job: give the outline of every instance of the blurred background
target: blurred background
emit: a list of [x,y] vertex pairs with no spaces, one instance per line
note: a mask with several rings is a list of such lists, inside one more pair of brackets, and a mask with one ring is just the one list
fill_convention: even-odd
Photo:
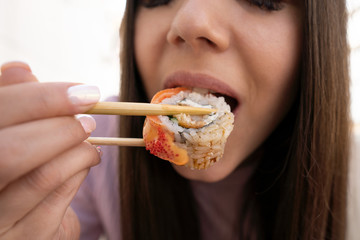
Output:
[[[102,100],[111,95],[118,94],[120,73],[119,66],[119,28],[126,0],[0,0],[0,64],[13,60],[20,60],[28,62],[40,81],[70,81],[98,85],[102,91]],[[349,42],[352,48],[351,59],[352,95],[352,116],[358,131],[360,123],[360,0],[348,0],[348,7],[350,15],[349,24]]]
[[119,84],[119,28],[125,5],[125,0],[0,0],[0,64],[13,60],[20,60],[29,63],[35,75],[43,82],[54,81],[63,81],[80,82],[99,86],[103,99],[110,95],[118,94]]

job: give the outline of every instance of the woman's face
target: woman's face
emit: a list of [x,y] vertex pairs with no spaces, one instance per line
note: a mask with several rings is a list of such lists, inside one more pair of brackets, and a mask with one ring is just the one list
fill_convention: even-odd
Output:
[[208,89],[230,97],[235,117],[234,129],[227,142],[223,158],[207,170],[191,170],[185,167],[174,165],[175,170],[181,175],[189,179],[212,182],[220,180],[228,175],[256,149],[260,146],[285,116],[292,104],[297,91],[297,76],[300,60],[302,40],[302,9],[295,0],[288,0],[278,3],[265,0],[147,0],[142,0],[136,16],[135,29],[135,53],[137,65],[149,98],[161,89],[180,86],[199,87]]

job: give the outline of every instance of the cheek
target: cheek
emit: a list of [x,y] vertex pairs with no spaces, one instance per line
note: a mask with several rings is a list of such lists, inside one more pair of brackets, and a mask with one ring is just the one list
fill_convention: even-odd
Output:
[[272,23],[267,26],[263,25],[254,31],[258,34],[247,36],[246,40],[242,39],[242,45],[237,46],[242,49],[242,58],[244,77],[245,92],[242,105],[236,118],[235,127],[228,145],[230,154],[226,157],[239,156],[236,160],[240,162],[248,156],[270,135],[283,119],[291,107],[297,94],[298,88],[298,81],[301,57],[302,35],[302,24],[292,19],[282,19],[279,24]]
[[[276,122],[280,121],[290,108],[297,92],[298,82],[297,82],[301,56],[302,36],[301,24],[297,20],[291,19],[287,19],[276,25],[272,24],[265,29],[262,29],[256,37],[252,39],[253,46],[252,51],[253,57],[249,57],[248,69],[253,80],[249,82],[250,95],[249,98],[250,103],[257,105],[256,109],[252,109],[255,116],[268,118],[272,116]],[[255,47],[261,44],[261,48]],[[263,114],[267,116],[258,116]]]

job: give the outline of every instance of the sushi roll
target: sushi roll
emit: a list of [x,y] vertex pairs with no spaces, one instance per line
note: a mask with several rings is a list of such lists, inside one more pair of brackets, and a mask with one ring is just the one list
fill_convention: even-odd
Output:
[[203,89],[191,89],[179,87],[178,88],[166,89],[159,92],[152,98],[151,103],[190,106],[197,107],[214,108],[218,110],[210,115],[188,115],[183,113],[170,116],[147,116],[145,120],[143,131],[143,136],[146,148],[152,154],[160,158],[171,162],[178,165],[184,165],[192,169],[206,169],[221,159],[224,151],[226,141],[233,128],[234,116],[230,111],[230,107],[225,101],[224,97],[217,97]]

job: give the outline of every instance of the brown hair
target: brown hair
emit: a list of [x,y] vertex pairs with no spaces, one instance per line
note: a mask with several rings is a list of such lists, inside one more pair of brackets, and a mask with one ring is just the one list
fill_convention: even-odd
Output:
[[[348,47],[346,37],[347,16],[345,0],[330,0],[324,1],[304,0],[304,40],[301,72],[299,78],[300,85],[298,97],[288,115],[262,146],[261,151],[266,161],[262,161],[252,179],[253,191],[248,197],[250,205],[257,214],[252,220],[257,232],[261,232],[261,239],[344,239],[346,226],[346,201],[349,148],[349,131],[350,127],[349,108]],[[177,174],[168,162],[157,160],[142,148],[121,148],[120,153],[120,195],[122,232],[124,239],[199,239],[198,221],[194,207],[194,200],[188,181]],[[134,57],[134,23],[137,5],[136,0],[129,0],[127,4],[122,27],[122,49],[121,58],[122,66],[121,101],[147,101],[145,92],[136,68]],[[123,117],[120,129],[121,137],[142,137],[143,117]]]

